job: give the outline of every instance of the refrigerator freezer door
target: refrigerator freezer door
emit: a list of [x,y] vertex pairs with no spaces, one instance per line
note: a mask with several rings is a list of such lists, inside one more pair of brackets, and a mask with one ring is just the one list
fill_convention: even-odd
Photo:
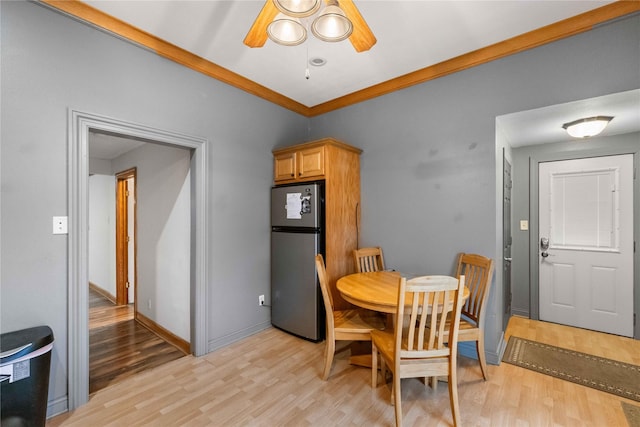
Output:
[[293,186],[276,187],[272,189],[271,210],[271,225],[275,227],[295,227],[318,228],[321,226],[320,191],[320,186],[316,183],[311,183]]
[[313,341],[319,341],[324,338],[324,314],[321,310],[319,287],[317,281],[314,259],[319,250],[320,234],[310,233],[272,232],[271,254],[272,258],[271,277],[271,299],[272,311],[271,316],[273,325],[288,332]]

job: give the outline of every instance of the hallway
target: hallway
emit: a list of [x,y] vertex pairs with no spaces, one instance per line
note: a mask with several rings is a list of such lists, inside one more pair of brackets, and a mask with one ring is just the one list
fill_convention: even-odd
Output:
[[99,293],[89,288],[89,393],[93,395],[97,391],[143,371],[183,357],[183,353],[134,320],[134,310],[133,305],[117,306]]

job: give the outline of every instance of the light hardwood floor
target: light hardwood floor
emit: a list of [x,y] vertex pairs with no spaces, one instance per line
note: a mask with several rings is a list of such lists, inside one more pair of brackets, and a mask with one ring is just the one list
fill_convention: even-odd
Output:
[[[320,380],[324,343],[310,343],[272,328],[202,357],[188,356],[125,380],[91,395],[89,404],[48,421],[47,426],[127,426],[142,425],[167,426],[394,426],[394,409],[389,403],[390,390],[387,384],[371,389],[369,369],[348,365],[348,352],[337,354],[329,381]],[[619,397],[504,363],[489,366],[489,381],[483,381],[477,361],[461,357],[458,362],[459,391],[462,426],[627,426]],[[640,365],[640,341],[520,318],[512,318],[507,330],[508,334]],[[404,426],[452,426],[447,387],[441,386],[434,391],[415,378],[402,382]]]

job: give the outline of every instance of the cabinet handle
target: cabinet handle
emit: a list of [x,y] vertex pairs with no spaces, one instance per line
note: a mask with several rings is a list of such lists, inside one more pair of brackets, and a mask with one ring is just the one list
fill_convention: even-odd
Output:
[[301,173],[300,171],[298,175],[301,176],[302,175],[302,171]]
[[291,173],[291,177],[294,177],[294,173]]

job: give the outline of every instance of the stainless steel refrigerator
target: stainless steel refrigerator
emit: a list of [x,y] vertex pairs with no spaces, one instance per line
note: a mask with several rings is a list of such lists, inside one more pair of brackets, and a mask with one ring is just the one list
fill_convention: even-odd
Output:
[[315,254],[324,253],[324,185],[322,182],[277,186],[271,190],[271,321],[274,326],[297,336],[316,342],[324,339],[325,325],[323,302],[315,268]]

